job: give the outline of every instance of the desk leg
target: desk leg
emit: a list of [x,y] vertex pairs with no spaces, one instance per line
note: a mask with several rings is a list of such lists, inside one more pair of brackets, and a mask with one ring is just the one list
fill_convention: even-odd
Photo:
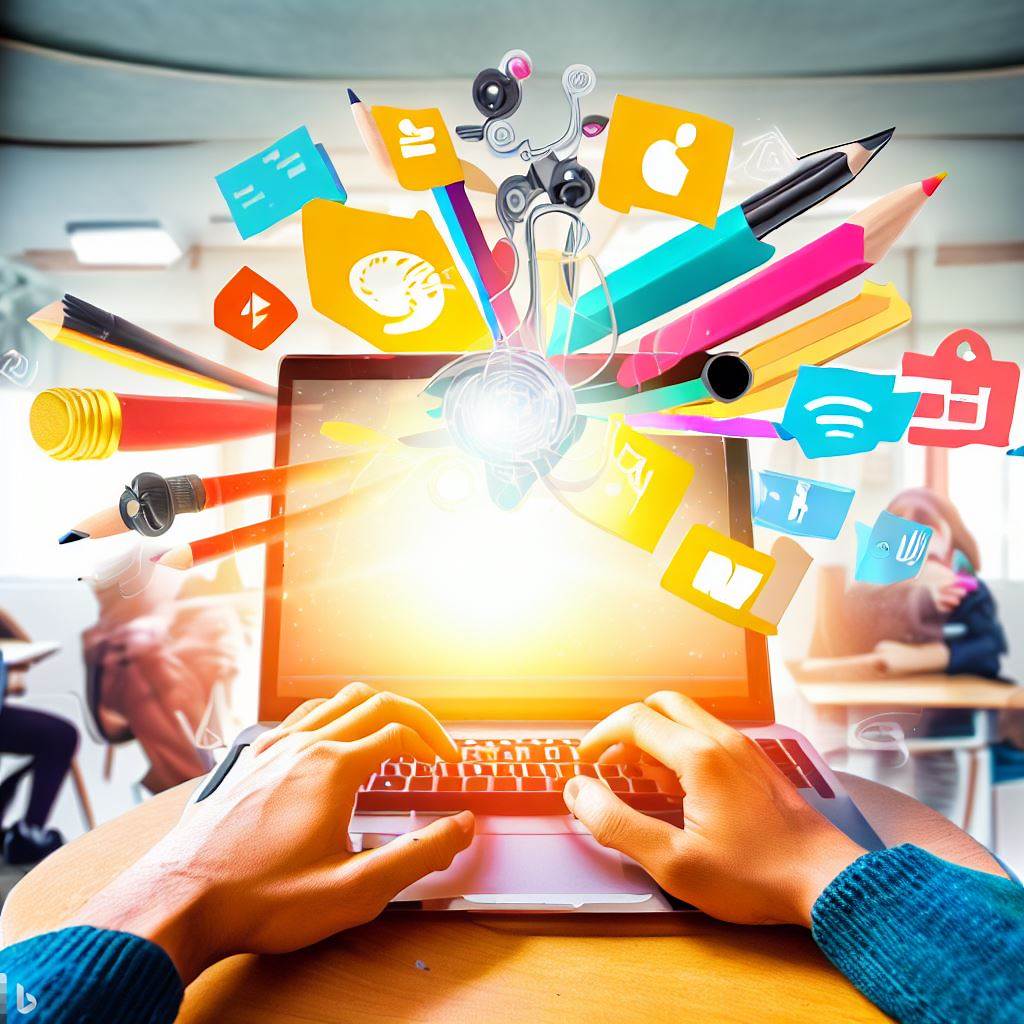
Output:
[[77,758],[74,758],[71,763],[70,772],[73,785],[79,802],[82,815],[88,830],[95,828],[95,821],[91,802]]
[[964,827],[967,832],[988,849],[994,849],[995,841],[994,798],[991,745],[996,734],[998,716],[996,712],[978,709],[974,713],[974,732],[979,742],[970,752],[970,765]]

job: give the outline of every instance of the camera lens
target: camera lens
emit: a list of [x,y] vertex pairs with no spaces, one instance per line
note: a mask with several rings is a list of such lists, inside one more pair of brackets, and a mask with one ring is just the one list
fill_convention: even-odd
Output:
[[519,106],[521,94],[518,84],[498,70],[492,68],[480,72],[474,81],[472,93],[474,103],[479,112],[489,117],[500,117],[509,115]]

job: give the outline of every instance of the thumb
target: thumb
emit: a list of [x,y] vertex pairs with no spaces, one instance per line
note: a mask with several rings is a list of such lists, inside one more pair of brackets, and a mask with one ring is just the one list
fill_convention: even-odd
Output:
[[667,822],[649,816],[629,806],[600,781],[583,776],[576,776],[566,783],[563,793],[566,804],[575,817],[586,826],[597,842],[604,846],[613,848],[629,856],[657,878],[667,870],[669,854],[682,835],[681,831]]
[[360,855],[364,859],[360,882],[373,891],[384,894],[388,900],[416,881],[433,872],[445,869],[451,864],[457,854],[469,846],[474,834],[475,822],[471,812],[463,811],[455,815],[436,820],[424,827],[401,836],[384,846]]

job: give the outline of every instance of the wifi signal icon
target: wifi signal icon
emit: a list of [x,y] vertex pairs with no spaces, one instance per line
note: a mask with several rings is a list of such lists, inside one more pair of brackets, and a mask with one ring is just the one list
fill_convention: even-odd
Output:
[[779,436],[795,438],[807,458],[858,454],[872,451],[881,441],[896,442],[905,433],[921,394],[895,390],[896,376],[836,367],[805,366],[801,366],[778,428]]
[[[833,438],[855,439],[856,431],[863,431],[866,422],[861,416],[848,412],[826,412],[815,416],[815,423],[819,426],[831,428],[824,431],[824,437]],[[869,415],[874,411],[870,403],[854,397],[829,395],[817,398],[804,404],[804,409],[810,413],[815,413],[820,409],[834,407],[844,410],[854,410]]]

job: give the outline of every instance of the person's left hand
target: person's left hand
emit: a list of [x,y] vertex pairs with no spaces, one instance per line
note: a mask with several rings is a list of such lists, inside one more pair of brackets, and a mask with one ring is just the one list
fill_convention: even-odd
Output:
[[209,964],[238,952],[274,953],[295,950],[375,917],[400,891],[431,872],[444,869],[472,840],[474,821],[469,811],[443,818],[375,850],[350,853],[347,830],[358,788],[383,760],[404,755],[431,762],[440,757],[456,761],[459,752],[435,718],[415,702],[356,683],[329,700],[307,703],[253,746],[210,797],[189,807],[168,835],[128,871],[100,893],[68,924],[86,924],[136,933],[165,947],[186,984]]

